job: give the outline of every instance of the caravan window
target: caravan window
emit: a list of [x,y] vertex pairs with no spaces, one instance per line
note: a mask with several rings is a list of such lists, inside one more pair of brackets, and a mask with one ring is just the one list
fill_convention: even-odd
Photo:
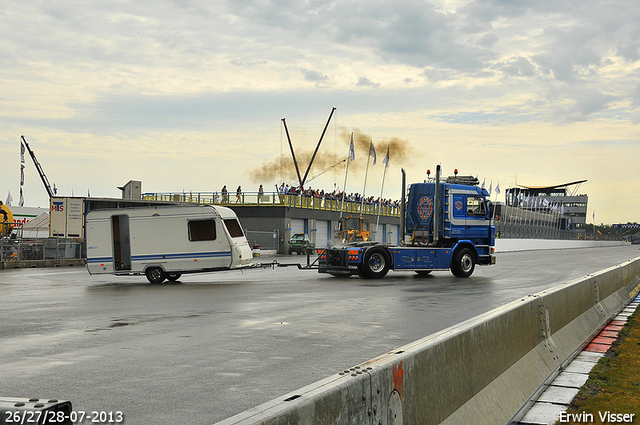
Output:
[[214,219],[209,220],[188,221],[189,235],[189,241],[210,241],[216,239],[216,223]]
[[245,236],[237,219],[225,219],[224,222],[232,238],[241,237]]

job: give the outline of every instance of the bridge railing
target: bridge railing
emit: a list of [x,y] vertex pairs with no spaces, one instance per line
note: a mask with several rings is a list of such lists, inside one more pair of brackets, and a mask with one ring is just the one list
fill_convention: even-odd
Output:
[[381,205],[377,203],[363,203],[359,201],[351,201],[322,197],[313,197],[295,194],[282,194],[275,192],[262,193],[254,192],[229,193],[225,194],[218,192],[203,192],[193,193],[143,193],[143,200],[195,203],[200,204],[211,204],[230,207],[239,206],[257,206],[261,207],[282,206],[297,208],[330,211],[336,211],[351,214],[365,214],[400,217],[400,207],[391,205]]

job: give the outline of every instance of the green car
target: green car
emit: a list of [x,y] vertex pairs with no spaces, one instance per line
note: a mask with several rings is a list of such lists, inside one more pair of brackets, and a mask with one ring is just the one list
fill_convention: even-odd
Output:
[[290,256],[294,252],[300,254],[305,254],[309,251],[313,250],[316,246],[312,243],[311,243],[307,234],[295,234],[290,237],[289,243],[289,247],[288,252]]

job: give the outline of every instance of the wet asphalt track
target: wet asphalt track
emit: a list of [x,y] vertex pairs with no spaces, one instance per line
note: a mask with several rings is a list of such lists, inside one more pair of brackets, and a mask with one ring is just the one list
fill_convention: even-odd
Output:
[[[211,424],[415,340],[522,297],[640,256],[637,246],[498,254],[498,265],[478,268],[470,279],[457,279],[447,272],[436,272],[424,279],[412,273],[391,273],[380,281],[337,278],[292,268],[221,272],[183,276],[177,284],[149,285],[144,277],[90,276],[83,268],[15,269],[0,271],[0,397],[35,397],[71,400],[75,411],[124,412],[125,424]],[[278,256],[280,262],[304,261],[303,257]]]

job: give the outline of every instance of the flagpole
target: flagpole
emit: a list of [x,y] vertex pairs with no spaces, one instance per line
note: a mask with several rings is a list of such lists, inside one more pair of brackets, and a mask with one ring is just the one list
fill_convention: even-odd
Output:
[[387,154],[383,160],[383,163],[385,163],[385,167],[383,172],[383,176],[380,195],[380,202],[378,206],[378,212],[376,224],[376,234],[378,231],[380,214],[382,207],[382,203],[381,205],[382,199],[383,191],[386,174],[386,171],[388,167],[389,159],[389,145],[388,147]]
[[341,203],[340,214],[340,218],[342,218],[344,205],[344,200],[345,196],[347,179],[349,164],[353,156],[354,157],[355,157],[355,153],[353,150],[354,146],[353,145],[353,131],[351,134],[351,141],[349,149],[349,155],[348,155],[344,181],[342,197]]
[[[366,186],[367,177],[368,173],[368,169],[371,155],[369,153],[368,157],[366,169],[365,174],[364,184],[363,188],[363,192],[361,196],[361,207],[360,216],[363,213],[364,201]],[[372,145],[372,140],[371,143]]]

